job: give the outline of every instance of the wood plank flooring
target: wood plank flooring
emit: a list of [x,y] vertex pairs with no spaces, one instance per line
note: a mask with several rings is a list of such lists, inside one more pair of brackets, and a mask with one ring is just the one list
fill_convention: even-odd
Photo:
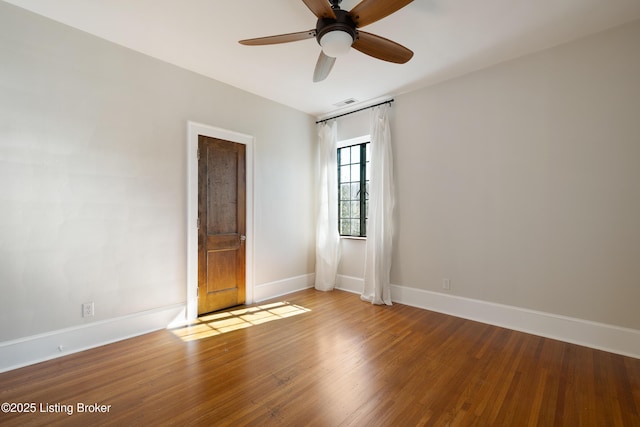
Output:
[[[165,330],[39,364],[0,374],[0,402],[37,404],[35,413],[0,413],[1,426],[57,425],[181,425],[389,426],[640,426],[640,360],[582,347],[397,304],[390,307],[373,306],[359,300],[359,296],[340,291],[320,292],[310,289],[283,297],[287,304],[254,310],[224,319],[209,318],[212,322],[174,331]],[[104,405],[105,412],[86,412],[97,407],[80,405]],[[266,321],[271,314],[279,320]],[[244,328],[223,333],[238,326]]]

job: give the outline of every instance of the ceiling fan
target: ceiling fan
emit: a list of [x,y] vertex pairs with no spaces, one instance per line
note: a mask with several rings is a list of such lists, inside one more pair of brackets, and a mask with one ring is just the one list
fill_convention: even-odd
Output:
[[377,21],[393,13],[412,2],[414,0],[363,0],[350,11],[340,9],[341,0],[302,0],[318,19],[315,29],[299,32],[242,40],[238,43],[245,45],[263,45],[285,43],[303,40],[315,37],[322,48],[314,71],[313,82],[323,81],[329,75],[337,57],[346,54],[351,47],[375,58],[390,62],[402,64],[410,60],[413,56],[413,52],[400,44],[379,36],[358,29]]

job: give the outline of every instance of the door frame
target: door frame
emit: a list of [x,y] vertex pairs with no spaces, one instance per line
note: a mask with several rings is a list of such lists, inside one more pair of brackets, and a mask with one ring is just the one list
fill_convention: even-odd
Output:
[[254,169],[254,146],[255,138],[251,136],[195,122],[188,121],[187,148],[187,268],[186,293],[187,297],[186,320],[195,320],[198,315],[198,298],[197,294],[198,282],[198,231],[197,226],[198,204],[198,136],[201,135],[246,145],[246,234],[247,238],[245,242],[246,256],[245,262],[246,266],[246,304],[253,304],[254,290],[254,259],[253,255],[254,247],[254,206],[253,201]]

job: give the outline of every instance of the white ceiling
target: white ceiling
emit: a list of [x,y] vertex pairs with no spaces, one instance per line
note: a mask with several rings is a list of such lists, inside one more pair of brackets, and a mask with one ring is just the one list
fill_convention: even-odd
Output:
[[[396,95],[568,41],[640,18],[640,0],[417,0],[394,14],[363,29],[393,40],[413,50],[416,54],[408,63],[401,65],[388,63],[371,58],[353,49],[347,56],[337,60],[332,72],[324,82],[312,83],[312,75],[320,49],[314,39],[269,46],[241,46],[237,40],[307,30],[315,27],[316,18],[301,0],[5,0],[11,3],[127,47],[316,116],[340,110],[334,104],[353,97],[361,106],[383,97]],[[349,11],[359,0],[343,0],[342,8]]]

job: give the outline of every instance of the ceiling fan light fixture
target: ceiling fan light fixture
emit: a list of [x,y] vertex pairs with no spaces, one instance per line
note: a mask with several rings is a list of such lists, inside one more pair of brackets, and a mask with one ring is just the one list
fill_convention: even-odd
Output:
[[333,30],[335,31],[330,31],[323,35],[320,40],[320,44],[325,55],[335,58],[344,55],[348,53],[354,41],[353,36],[348,32],[340,30]]
[[390,62],[402,64],[411,59],[413,52],[401,45],[385,38],[359,30],[360,27],[371,24],[393,13],[412,2],[414,0],[359,0],[358,4],[348,12],[340,8],[341,0],[302,0],[305,4],[317,18],[315,29],[294,33],[290,33],[244,40],[239,41],[244,45],[265,45],[285,43],[314,38],[322,48],[315,67],[313,77],[314,82],[322,81],[327,77],[338,57],[348,54],[352,46],[357,50],[374,58]]

